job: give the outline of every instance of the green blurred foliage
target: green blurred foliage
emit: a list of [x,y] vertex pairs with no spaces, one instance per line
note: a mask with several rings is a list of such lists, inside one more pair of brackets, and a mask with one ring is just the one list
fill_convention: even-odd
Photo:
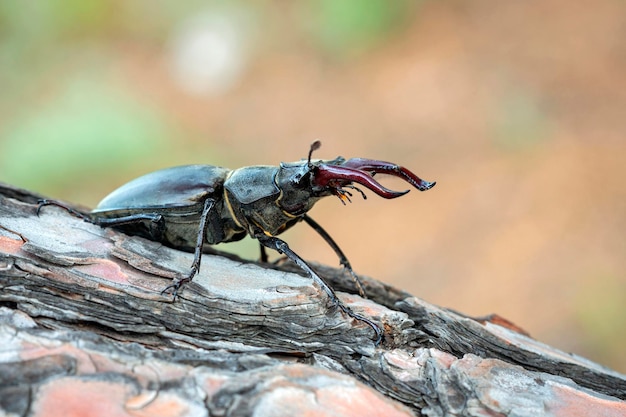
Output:
[[160,108],[150,105],[137,89],[128,88],[127,81],[119,77],[112,63],[120,61],[115,46],[119,38],[134,39],[134,35],[160,46],[174,22],[189,13],[190,8],[200,7],[200,2],[189,2],[186,7],[176,7],[177,13],[172,13],[173,7],[166,2],[139,2],[133,3],[101,1],[55,0],[47,2],[0,1],[0,113],[0,180],[55,197],[93,206],[112,187],[155,166],[172,165],[203,157],[215,159],[211,148],[204,143],[201,152],[179,145],[186,140],[185,134],[174,128],[176,121],[167,117]]
[[171,130],[161,120],[157,113],[146,108],[129,96],[110,87],[105,88],[93,80],[76,78],[68,81],[68,85],[60,89],[58,96],[48,101],[35,111],[12,123],[4,130],[0,144],[0,178],[7,182],[50,193],[59,192],[68,186],[67,182],[98,181],[99,175],[110,175],[111,167],[142,164],[160,154],[164,154],[168,147],[167,132]]
[[27,42],[35,39],[49,43],[55,42],[63,38],[77,37],[100,32],[107,26],[108,17],[112,16],[113,10],[109,1],[99,0],[84,1],[78,0],[57,0],[38,2],[8,1],[0,2],[0,22],[3,36],[12,35],[17,42]]
[[576,310],[578,322],[584,336],[584,345],[585,349],[603,357],[605,361],[612,363],[623,363],[624,355],[623,347],[626,343],[626,335],[618,329],[626,329],[626,318],[623,307],[626,303],[626,281],[612,274],[604,274],[585,281],[577,288],[576,297]]
[[383,42],[395,31],[403,26],[404,20],[409,9],[416,6],[419,2],[404,0],[393,1],[379,0],[319,0],[308,3],[307,17],[311,19],[310,24],[310,33],[319,46],[336,57],[348,58],[363,52]]

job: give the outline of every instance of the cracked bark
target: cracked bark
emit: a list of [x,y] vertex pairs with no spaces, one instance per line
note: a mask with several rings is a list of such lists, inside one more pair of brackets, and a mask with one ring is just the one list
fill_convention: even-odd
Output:
[[176,274],[187,271],[193,255],[83,222],[56,208],[46,208],[38,218],[35,213],[37,194],[0,184],[0,338],[3,348],[0,357],[0,409],[6,415],[161,415],[286,416],[301,415],[364,416],[375,415],[482,416],[486,415],[545,416],[585,415],[626,416],[626,377],[575,355],[564,353],[530,338],[522,330],[498,316],[474,318],[431,305],[407,293],[366,277],[362,278],[370,300],[357,296],[350,277],[336,269],[313,264],[352,309],[383,325],[385,342],[375,347],[370,327],[345,315],[328,304],[327,296],[291,264],[278,267],[258,264],[219,253],[204,255],[201,272],[175,302],[159,293]]

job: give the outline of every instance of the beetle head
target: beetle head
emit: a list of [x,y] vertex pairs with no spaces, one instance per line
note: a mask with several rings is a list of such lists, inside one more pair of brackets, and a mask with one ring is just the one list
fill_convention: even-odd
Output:
[[318,149],[322,144],[316,140],[311,146],[307,161],[301,161],[293,163],[281,163],[277,178],[277,182],[282,192],[282,196],[279,202],[284,211],[296,216],[306,213],[316,201],[325,196],[336,195],[345,205],[352,195],[350,189],[358,192],[366,199],[364,192],[353,184],[358,184],[387,199],[395,198],[406,194],[410,190],[400,191],[394,191],[385,187],[374,179],[374,174],[387,174],[399,177],[421,191],[425,191],[433,187],[436,183],[422,180],[409,170],[396,164],[383,161],[360,158],[354,158],[347,160],[341,156],[331,160],[311,160],[312,152]]

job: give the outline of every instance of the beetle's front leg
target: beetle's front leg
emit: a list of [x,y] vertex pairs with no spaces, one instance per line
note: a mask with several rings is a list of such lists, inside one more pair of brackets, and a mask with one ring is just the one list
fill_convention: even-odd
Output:
[[381,341],[383,337],[383,333],[381,329],[377,324],[363,316],[354,312],[339,299],[333,289],[298,255],[290,248],[286,242],[279,238],[272,236],[268,236],[263,233],[259,233],[254,236],[260,243],[269,248],[273,249],[286,256],[308,274],[313,280],[317,282],[328,295],[331,301],[350,317],[363,322],[370,326],[376,334],[376,339],[375,344],[378,345]]
[[271,265],[279,265],[283,263],[287,260],[287,256],[283,256],[277,259],[270,262],[269,259],[266,249],[266,245],[260,244],[260,262],[262,263],[271,263]]
[[343,252],[329,234],[315,221],[307,215],[303,216],[304,221],[312,227],[331,247],[335,252],[339,258],[340,264],[349,272],[358,291],[361,297],[367,298],[365,291],[361,282],[359,278],[353,270],[351,265],[349,261]]
[[161,295],[172,289],[173,299],[175,300],[179,290],[186,283],[191,282],[194,276],[199,272],[205,239],[208,226],[208,219],[210,211],[215,205],[215,201],[211,199],[207,199],[204,203],[204,207],[200,219],[199,227],[194,254],[194,259],[191,266],[190,272],[185,276],[174,279],[173,282],[162,290]]

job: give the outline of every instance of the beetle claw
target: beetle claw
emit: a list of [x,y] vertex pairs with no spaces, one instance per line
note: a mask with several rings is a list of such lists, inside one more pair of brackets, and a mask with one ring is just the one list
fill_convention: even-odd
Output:
[[406,168],[389,162],[360,158],[353,158],[346,160],[340,157],[335,160],[325,162],[313,167],[313,185],[329,190],[341,199],[342,203],[351,195],[342,188],[352,188],[358,191],[365,197],[364,192],[352,185],[353,182],[362,185],[382,197],[388,199],[400,197],[410,190],[400,191],[389,190],[374,179],[374,174],[387,174],[399,177],[421,191],[425,191],[433,187],[436,183],[423,180]]
[[373,177],[376,173],[389,174],[403,179],[416,188],[421,191],[425,191],[433,187],[437,183],[423,180],[406,168],[392,163],[378,160],[374,160],[363,158],[351,158],[340,165],[342,166],[368,172]]
[[351,183],[355,182],[367,188],[382,197],[388,199],[400,197],[408,192],[408,190],[399,192],[388,189],[376,181],[367,170],[362,170],[342,165],[321,164],[317,166],[314,172],[314,183],[318,186],[331,189],[334,194],[343,193],[342,187],[352,187]]

